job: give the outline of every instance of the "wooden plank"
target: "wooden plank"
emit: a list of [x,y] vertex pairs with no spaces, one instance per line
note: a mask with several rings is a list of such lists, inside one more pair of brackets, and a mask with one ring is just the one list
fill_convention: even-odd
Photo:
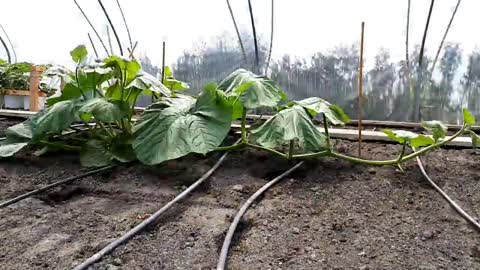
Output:
[[[329,133],[332,138],[351,140],[355,141],[358,140],[358,131],[353,129],[330,128]],[[378,131],[372,131],[364,130],[362,134],[363,141],[371,141],[395,143],[395,142],[382,132]],[[13,117],[28,118],[36,114],[36,112],[9,110],[0,109],[0,116]],[[472,147],[471,137],[457,137],[451,142],[447,146],[465,147],[470,148]],[[232,124],[232,129],[239,130],[241,125],[237,123]],[[323,133],[323,128],[319,127],[319,128]],[[250,128],[250,125],[246,125],[247,128]]]
[[[358,140],[358,130],[352,129],[347,129],[329,128],[328,130],[331,138],[338,139],[342,139],[356,141]],[[363,141],[377,142],[381,142],[398,143],[393,140],[384,133],[379,131],[373,131],[363,130],[362,135]],[[447,146],[465,147],[470,148],[472,147],[472,142],[470,137],[461,136],[454,139],[454,140],[447,144]],[[232,124],[232,129],[240,129],[240,124]],[[316,127],[322,132],[324,132],[324,127]],[[251,126],[246,125],[247,130]],[[447,139],[451,136],[446,136]]]
[[[28,90],[18,90],[9,89],[5,90],[2,91],[4,91],[6,95],[19,96],[28,96],[30,95],[30,91]],[[43,92],[39,91],[38,96],[43,97],[44,97],[47,95]]]
[[25,118],[29,118],[35,115],[36,113],[37,112],[24,111],[18,110],[0,109],[0,114],[1,116],[12,117]]

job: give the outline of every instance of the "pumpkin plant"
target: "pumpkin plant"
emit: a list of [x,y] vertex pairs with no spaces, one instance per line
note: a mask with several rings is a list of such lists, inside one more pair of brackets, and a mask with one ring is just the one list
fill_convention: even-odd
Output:
[[[103,166],[115,162],[127,162],[138,160],[144,164],[153,165],[193,153],[204,154],[214,151],[229,151],[248,147],[266,151],[287,159],[300,159],[326,156],[373,165],[397,165],[445,144],[466,131],[476,121],[468,111],[464,110],[464,124],[458,132],[447,138],[447,127],[439,121],[424,122],[425,127],[433,136],[404,131],[383,130],[389,137],[403,145],[402,149],[397,158],[390,160],[368,160],[342,154],[336,151],[328,131],[330,125],[343,125],[350,120],[341,108],[318,97],[312,97],[298,101],[288,101],[285,92],[272,80],[243,69],[236,70],[217,85],[212,83],[206,85],[198,97],[181,94],[181,90],[188,88],[186,83],[176,80],[169,69],[165,69],[164,83],[141,70],[141,65],[135,60],[111,56],[101,61],[97,60],[88,62],[87,52],[84,46],[79,46],[70,53],[76,66],[75,72],[58,72],[65,82],[63,91],[48,99],[48,107],[24,123],[9,128],[6,133],[7,137],[0,143],[0,157],[11,156],[27,145],[41,146],[39,153],[61,149],[79,152],[82,164],[86,166]],[[247,131],[246,116],[248,112],[258,108],[269,108],[275,110],[276,114],[259,126]],[[241,141],[232,145],[220,146],[230,132],[232,121],[241,120]],[[137,98],[143,93],[155,96],[155,100],[136,120],[134,108]],[[323,128],[315,126],[313,119],[317,115],[323,117]],[[409,154],[405,153],[408,146],[421,149]]]

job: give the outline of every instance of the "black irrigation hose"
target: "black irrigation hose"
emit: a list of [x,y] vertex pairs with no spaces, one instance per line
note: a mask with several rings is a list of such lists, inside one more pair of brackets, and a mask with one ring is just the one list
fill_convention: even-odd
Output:
[[282,179],[301,166],[305,162],[301,161],[291,168],[279,176],[270,181],[261,188],[250,197],[240,209],[229,228],[222,247],[217,266],[217,270],[223,270],[225,269],[228,253],[232,239],[238,224],[240,220],[247,210],[256,199],[267,190]]
[[424,168],[421,160],[420,157],[416,157],[417,163],[423,175],[434,189],[441,194],[444,199],[465,219],[469,222],[474,226],[476,230],[480,232],[480,224],[472,217],[468,214],[454,201],[429,177]]
[[125,234],[120,237],[92,256],[79,265],[74,268],[74,270],[82,270],[87,269],[94,264],[100,260],[104,256],[110,253],[119,246],[125,243],[130,239],[141,232],[148,226],[152,224],[166,211],[176,203],[181,200],[185,198],[188,194],[196,188],[212,175],[215,171],[223,162],[226,158],[230,152],[225,152],[212,168],[208,171],[199,179],[176,197],[165,205],[160,209],[148,218],[144,220],[139,224]]
[[0,205],[0,209],[10,205],[27,198],[34,195],[56,187],[62,185],[73,182],[80,179],[93,175],[104,172],[110,170],[114,168],[119,165],[111,165],[109,166],[103,167],[99,169],[93,170],[86,173],[71,177],[58,181],[38,189],[32,191],[13,198],[1,203]]

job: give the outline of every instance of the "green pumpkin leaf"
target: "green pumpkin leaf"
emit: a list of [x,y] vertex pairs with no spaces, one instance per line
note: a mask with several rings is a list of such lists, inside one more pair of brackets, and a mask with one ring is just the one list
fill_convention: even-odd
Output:
[[126,88],[129,89],[137,89],[146,93],[147,94],[156,93],[161,95],[162,96],[169,96],[171,95],[171,91],[156,78],[153,76],[147,73],[141,73],[137,76],[136,76]]
[[428,121],[422,122],[422,126],[427,129],[427,130],[433,134],[433,138],[436,143],[439,139],[443,139],[447,134],[448,128],[445,124],[440,121],[434,120],[430,121]]
[[0,144],[0,157],[10,157],[12,156],[23,148],[28,145],[28,142],[11,142],[7,139],[8,140],[1,141]]
[[133,143],[133,148],[139,160],[144,163],[150,165],[157,164],[167,160],[175,159],[186,155],[190,153],[196,153],[205,154],[219,146],[230,130],[231,118],[232,110],[228,103],[219,95],[213,90],[205,90],[198,100],[188,97],[180,95],[176,98],[170,98],[153,104],[147,108],[134,128],[134,133],[135,139]]
[[468,126],[473,125],[474,125],[476,121],[474,116],[465,108],[464,107],[463,112],[464,124]]
[[141,66],[139,62],[135,60],[131,60],[123,58],[116,56],[110,56],[104,60],[105,67],[109,67],[113,69],[114,76],[117,78],[123,78],[127,85],[133,81],[137,76],[137,75],[141,70]]
[[257,75],[249,71],[242,69],[238,69],[225,78],[218,86],[219,89],[225,91],[227,96],[233,96],[238,98],[245,108],[250,109],[261,107],[274,107],[282,100],[286,99],[286,96],[282,89],[270,79],[266,77]]
[[478,136],[475,132],[470,130],[469,133],[471,137],[473,149],[476,149],[480,144],[480,136]]
[[89,167],[99,167],[106,166],[112,164],[112,156],[106,149],[103,142],[99,140],[90,140],[82,147],[82,151],[80,153],[80,159],[82,166]]
[[312,121],[309,115],[301,105],[295,105],[279,112],[258,128],[252,131],[252,137],[256,142],[265,147],[271,148],[288,143],[292,140],[298,141],[300,147],[308,151],[315,151],[325,149],[327,148],[326,137],[324,134],[319,131]]
[[28,119],[27,121],[15,125],[10,127],[6,130],[5,135],[9,138],[15,138],[28,141],[32,140],[33,136],[31,128],[28,124],[30,122]]
[[74,62],[79,63],[81,62],[87,57],[88,53],[87,49],[86,49],[85,45],[79,45],[70,52],[71,57]]
[[414,133],[409,131],[399,130],[394,130],[384,129],[383,131],[387,136],[396,141],[402,144],[406,142],[409,145],[416,148],[430,145],[435,143],[434,139],[432,137]]
[[301,106],[305,108],[309,113],[313,117],[320,113],[325,114],[326,118],[334,125],[343,125],[351,120],[340,107],[336,105],[330,103],[318,97],[312,97],[298,101],[292,102]]
[[165,68],[164,75],[164,79],[163,83],[166,87],[172,91],[180,91],[185,90],[189,88],[189,85],[186,83],[175,79],[171,70],[167,65]]
[[[97,120],[103,122],[111,122],[118,121],[122,119],[128,118],[131,113],[131,109],[128,103],[122,101],[116,100],[108,100],[105,98],[95,98],[85,103],[78,111],[82,114],[86,114],[93,117]],[[82,117],[83,121],[90,117]]]
[[67,100],[65,101],[61,101],[46,109],[36,114],[31,120],[30,124],[33,131],[34,137],[39,137],[44,135],[48,133],[58,133],[64,130],[69,127],[72,123],[78,119],[78,110],[81,103],[75,100]]

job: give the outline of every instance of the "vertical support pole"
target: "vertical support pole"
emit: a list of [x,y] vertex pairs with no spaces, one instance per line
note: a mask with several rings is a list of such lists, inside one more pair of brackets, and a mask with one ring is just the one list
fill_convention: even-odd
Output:
[[362,22],[361,27],[361,34],[360,55],[360,61],[359,66],[360,64],[359,73],[359,86],[358,107],[358,135],[359,139],[358,146],[358,156],[361,157],[361,153],[362,133],[362,103],[363,95],[362,91],[363,83],[363,64],[364,42],[364,27],[365,23],[363,22]]
[[34,112],[39,111],[39,96],[40,78],[43,71],[42,67],[37,66],[33,65],[31,66],[30,77],[30,83],[29,110]]
[[161,81],[163,85],[165,78],[165,71],[164,73],[165,67],[165,56],[166,46],[166,42],[164,41],[163,40],[162,56],[162,72],[161,77],[162,75]]

